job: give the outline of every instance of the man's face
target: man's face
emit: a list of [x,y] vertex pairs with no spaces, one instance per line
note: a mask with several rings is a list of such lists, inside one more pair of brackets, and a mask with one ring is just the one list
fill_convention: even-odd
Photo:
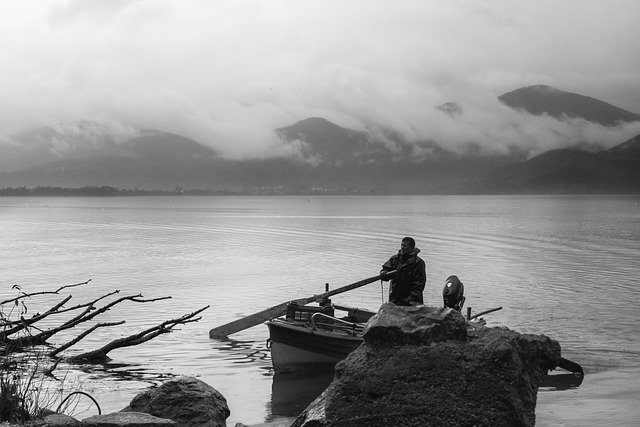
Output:
[[403,242],[405,241],[401,242],[401,252],[403,255],[407,255],[411,253],[413,251],[413,247],[407,242]]

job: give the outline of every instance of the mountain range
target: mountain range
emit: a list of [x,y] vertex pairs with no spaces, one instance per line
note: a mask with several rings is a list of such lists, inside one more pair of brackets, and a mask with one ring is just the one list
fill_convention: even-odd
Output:
[[[494,194],[640,193],[640,135],[611,148],[594,150],[570,149],[551,150],[529,159],[527,149],[514,146],[505,154],[486,154],[470,145],[464,153],[454,152],[432,140],[409,141],[396,132],[379,126],[371,132],[347,129],[322,118],[309,118],[273,131],[278,138],[296,148],[296,158],[237,160],[225,159],[212,149],[182,136],[150,129],[138,129],[86,121],[62,124],[0,138],[0,188],[108,186],[123,189],[193,189],[242,193],[317,194]],[[578,118],[604,126],[640,121],[639,115],[592,98],[544,86],[533,86],[506,93],[498,98],[502,103],[525,114],[549,116],[561,120]],[[454,102],[435,108],[454,117],[464,114],[464,110]]]

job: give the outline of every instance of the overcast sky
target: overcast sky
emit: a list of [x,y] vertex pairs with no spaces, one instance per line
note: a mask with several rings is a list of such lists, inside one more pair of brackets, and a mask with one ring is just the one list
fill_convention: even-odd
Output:
[[[473,140],[499,148],[515,142],[543,149],[585,140],[615,145],[640,132],[638,125],[607,129],[581,123],[563,124],[552,120],[524,118],[496,102],[497,95],[525,86],[543,84],[599,99],[640,114],[640,0],[262,0],[37,0],[0,2],[0,136],[59,121],[105,120],[178,133],[222,150],[230,156],[261,155],[278,150],[271,131],[309,117],[323,117],[341,126],[362,129],[370,122],[390,126],[412,138],[434,138],[453,147]],[[433,107],[449,101],[457,101],[466,113],[456,121],[444,115]]]

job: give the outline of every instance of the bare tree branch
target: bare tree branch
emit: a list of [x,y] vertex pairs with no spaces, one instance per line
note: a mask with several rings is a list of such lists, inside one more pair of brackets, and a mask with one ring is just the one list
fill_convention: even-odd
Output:
[[107,327],[120,325],[126,323],[124,320],[118,322],[114,322],[100,323],[93,326],[87,330],[83,332],[75,338],[69,342],[65,344],[50,352],[49,355],[51,357],[56,357],[58,353],[59,353],[74,345],[80,341],[85,337],[97,329],[103,327]]
[[108,353],[114,349],[132,346],[141,344],[163,334],[172,332],[173,328],[177,325],[200,321],[201,317],[194,317],[211,306],[206,306],[196,311],[185,315],[179,318],[165,321],[158,325],[130,336],[114,340],[101,348],[96,350],[69,357],[65,360],[70,363],[104,363],[109,361]]
[[[141,294],[121,297],[111,302],[100,308],[94,307],[95,303],[105,298],[114,294],[119,293],[119,291],[115,291],[98,298],[92,301],[69,309],[59,310],[62,303],[58,304],[36,319],[40,320],[52,314],[57,314],[70,311],[81,308],[86,308],[83,312],[59,326],[35,334],[22,337],[11,341],[12,344],[18,347],[22,347],[30,345],[46,344],[47,340],[56,334],[60,332],[74,327],[81,323],[91,320],[97,316],[107,311],[116,305],[124,301],[130,301],[140,303],[153,302],[172,298],[171,296],[147,299],[143,299]],[[14,334],[25,327],[16,328],[10,332]],[[10,341],[10,334],[7,333],[4,341]],[[34,323],[33,319],[29,319],[30,325]],[[2,336],[0,336],[0,343],[2,340]]]
[[[56,294],[65,289],[87,284],[92,280],[90,279],[84,282],[68,285],[60,286],[56,291],[46,291],[30,293],[24,293],[19,285],[14,285],[13,288],[18,289],[21,294],[18,297],[0,302],[0,307],[5,304],[12,303],[12,309],[9,315],[2,319],[3,321],[0,325],[3,329],[0,335],[0,342],[5,341],[4,337],[8,337],[25,329],[33,325],[37,322],[52,314],[60,313],[70,310],[60,310],[61,307],[73,297],[67,296],[59,303],[49,309],[43,314],[37,313],[27,320],[24,316],[28,311],[27,307],[22,299],[27,298],[31,298],[35,296]],[[19,320],[10,321],[10,317],[14,307],[18,305],[19,301],[23,308]]]
[[3,326],[7,327],[13,325],[13,328],[8,329],[3,332],[4,335],[8,337],[29,327],[46,317],[54,313],[67,302],[73,297],[68,296],[42,314],[39,313],[28,319],[26,319],[21,315],[20,320],[9,322]]
[[[91,321],[99,315],[126,301],[137,303],[145,303],[171,299],[171,297],[145,298],[140,294],[119,297],[111,301],[106,301],[102,307],[96,307],[102,301],[121,292],[116,290],[100,296],[90,301],[69,307],[64,307],[73,298],[69,294],[42,313],[38,312],[30,317],[26,317],[28,310],[25,301],[33,297],[47,295],[59,295],[62,290],[88,284],[92,279],[88,281],[70,285],[64,285],[53,291],[25,293],[19,285],[12,287],[20,293],[17,297],[5,300],[0,302],[0,366],[4,363],[7,356],[16,351],[39,345],[48,345],[47,340],[59,332],[70,329],[82,323]],[[124,324],[124,320],[119,321],[98,323],[78,335],[70,341],[52,350],[48,354],[55,362],[44,374],[50,376],[61,360],[67,360],[72,363],[102,363],[109,360],[108,353],[114,349],[138,345],[148,341],[160,335],[172,332],[177,326],[201,320],[200,313],[210,306],[206,306],[191,313],[164,322],[133,335],[115,340],[98,349],[67,358],[61,357],[61,354],[99,328],[116,326]],[[65,318],[56,326],[43,330],[41,321],[66,313],[70,313],[70,319]],[[18,318],[12,319],[12,315]]]
[[30,298],[34,296],[40,295],[59,294],[59,292],[65,289],[73,287],[81,286],[89,283],[93,279],[88,279],[87,281],[75,284],[65,285],[60,286],[57,290],[53,291],[45,291],[30,293],[26,293],[21,291],[21,287],[18,285],[14,285],[13,288],[17,289],[22,293],[17,297],[4,301],[0,301],[0,306],[10,303],[15,303],[15,301],[26,298]]

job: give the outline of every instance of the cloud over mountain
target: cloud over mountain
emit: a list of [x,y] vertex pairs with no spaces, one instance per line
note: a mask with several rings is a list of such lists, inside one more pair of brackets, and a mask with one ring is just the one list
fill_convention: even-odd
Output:
[[[497,101],[496,96],[513,88],[540,83],[597,98],[630,111],[639,112],[640,50],[637,20],[640,4],[634,0],[618,0],[614,6],[599,0],[480,2],[408,0],[400,6],[387,0],[321,1],[290,2],[286,0],[215,2],[195,0],[120,1],[42,0],[36,9],[27,2],[3,2],[0,6],[0,93],[0,136],[61,122],[110,121],[182,135],[215,149],[227,158],[258,159],[281,155],[291,147],[273,138],[273,131],[307,117],[323,117],[346,128],[370,132],[372,126],[391,130],[409,141],[437,140],[459,152],[474,143],[486,151],[504,152],[513,144],[538,145],[537,151],[568,146],[580,139],[614,145],[622,133],[627,138],[634,135],[633,130],[572,126],[538,117],[538,121],[526,120]],[[455,120],[432,107],[455,101],[465,113]]]
[[[364,130],[351,129],[314,116],[274,130],[270,137],[279,144],[279,151],[268,158],[239,160],[226,158],[214,150],[189,138],[156,130],[146,130],[116,123],[97,123],[85,121],[60,124],[0,139],[0,187],[33,186],[80,187],[85,185],[167,190],[179,187],[215,191],[260,191],[276,188],[280,191],[306,193],[310,191],[443,194],[456,193],[563,192],[640,192],[637,136],[621,144],[619,139],[614,147],[606,140],[571,139],[565,148],[540,151],[550,130],[538,128],[536,143],[528,145],[520,139],[505,142],[504,150],[488,150],[477,138],[455,147],[434,137],[412,139],[392,128],[373,124]],[[531,101],[528,96],[519,96],[521,112],[501,104],[509,114],[539,126],[551,123],[563,128],[598,129],[615,135],[626,126],[639,126],[640,122],[623,122],[636,117],[630,113],[588,97],[581,97],[577,106],[566,107],[555,117],[550,117],[549,109],[557,108],[566,93],[553,88],[553,95]],[[464,123],[468,109],[434,109],[441,119]],[[597,112],[617,125],[609,126],[591,122],[581,115],[584,110]],[[518,93],[526,95],[530,88]]]

